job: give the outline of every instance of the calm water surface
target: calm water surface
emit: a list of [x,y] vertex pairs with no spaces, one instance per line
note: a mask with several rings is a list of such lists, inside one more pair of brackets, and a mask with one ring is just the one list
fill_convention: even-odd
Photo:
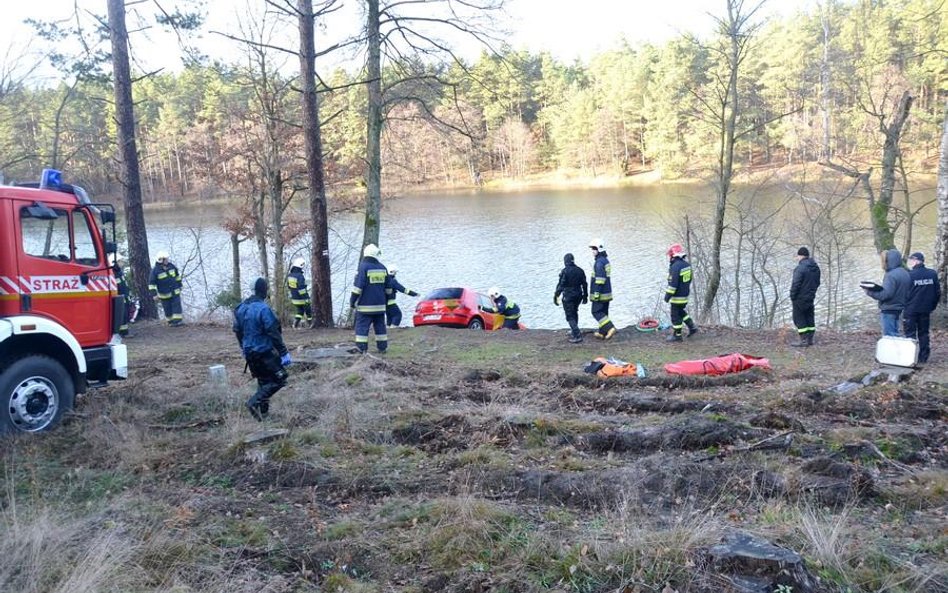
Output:
[[[643,188],[526,191],[518,193],[465,193],[413,195],[387,201],[382,215],[382,263],[398,265],[400,282],[422,293],[439,287],[466,286],[485,291],[494,284],[522,307],[524,324],[536,328],[564,328],[563,311],[551,303],[564,253],[571,252],[588,274],[593,270],[589,239],[599,237],[605,242],[612,266],[614,300],[610,315],[620,328],[638,321],[643,316],[666,312],[662,299],[667,270],[666,247],[684,239],[676,231],[685,212],[697,217],[711,212],[710,193],[697,186],[659,186]],[[229,208],[219,205],[196,205],[146,212],[150,250],[168,249],[179,266],[187,265],[186,304],[192,315],[207,309],[213,295],[230,284],[231,259],[229,237],[220,226]],[[333,262],[333,298],[337,315],[348,302],[348,292],[357,262],[355,247],[361,244],[362,214],[334,216],[331,221],[330,246]],[[860,233],[843,274],[846,314],[856,322],[872,320],[873,305],[856,286],[860,279],[881,277],[869,232]],[[788,236],[781,243],[787,245],[770,268],[775,275],[786,280],[787,289],[800,237]],[[929,208],[916,228],[915,246],[929,254],[933,237],[934,213]],[[260,272],[254,242],[242,243],[242,273],[245,286]],[[760,197],[760,208],[765,210],[781,199],[782,189]],[[401,295],[398,300],[408,320],[417,300]],[[288,248],[287,256],[309,253],[303,241]],[[588,307],[581,308],[581,324],[592,327],[593,323]],[[789,322],[788,311],[782,311],[779,320]],[[781,215],[793,219],[792,211]],[[861,201],[853,207],[865,209]]]

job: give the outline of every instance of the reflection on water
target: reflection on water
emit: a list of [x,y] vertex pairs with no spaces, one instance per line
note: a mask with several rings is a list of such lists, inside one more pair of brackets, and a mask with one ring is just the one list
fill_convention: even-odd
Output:
[[[641,188],[574,190],[533,190],[515,194],[469,193],[415,195],[387,201],[382,218],[382,262],[397,264],[401,283],[423,294],[441,286],[467,286],[484,291],[495,285],[522,307],[524,324],[536,328],[565,328],[562,310],[552,304],[553,295],[564,253],[571,252],[589,275],[593,260],[587,243],[594,237],[604,240],[612,265],[614,300],[610,314],[619,327],[635,323],[644,315],[667,314],[662,298],[667,272],[666,247],[683,239],[676,231],[685,212],[694,217],[710,212],[710,192],[697,186],[660,186]],[[215,294],[230,285],[231,261],[229,236],[221,227],[227,206],[195,206],[146,212],[150,250],[168,249],[179,266],[187,264],[186,304],[192,314],[207,309]],[[355,247],[361,243],[362,215],[341,215],[331,219],[330,246],[334,268],[332,277],[334,305],[337,315],[348,301],[348,291],[357,262]],[[860,279],[881,277],[869,232],[860,233],[844,273],[842,302],[849,318],[866,317],[874,308],[857,286]],[[786,252],[776,253],[770,271],[785,282],[780,291],[786,293],[800,237],[785,237]],[[255,242],[246,241],[240,246],[243,283],[248,287],[259,271]],[[933,234],[933,212],[929,209],[916,229],[915,245],[929,252]],[[408,324],[417,298],[398,296]],[[784,190],[760,198],[761,208],[772,207]],[[287,249],[287,258],[308,252],[308,246],[301,242]],[[594,325],[588,307],[581,308],[581,324]],[[782,310],[777,321],[789,323],[789,310]]]

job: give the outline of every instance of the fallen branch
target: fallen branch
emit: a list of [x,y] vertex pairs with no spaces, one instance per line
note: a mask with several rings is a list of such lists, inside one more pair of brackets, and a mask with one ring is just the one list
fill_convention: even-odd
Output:
[[[795,430],[789,430],[768,437],[746,446],[726,450],[710,455],[698,458],[694,461],[701,462],[706,461],[727,456],[733,453],[745,452],[769,448],[779,448],[776,447],[763,446],[777,439],[793,434]],[[789,446],[789,440],[788,442],[781,446]]]
[[214,418],[206,419],[186,424],[151,424],[145,425],[149,428],[161,430],[183,430],[202,427],[210,425],[219,424],[223,421],[223,417],[216,417]]
[[863,440],[860,444],[866,447],[876,455],[882,461],[889,464],[903,472],[912,475],[916,473],[915,469],[909,466],[896,461],[885,455],[876,445],[869,441]]

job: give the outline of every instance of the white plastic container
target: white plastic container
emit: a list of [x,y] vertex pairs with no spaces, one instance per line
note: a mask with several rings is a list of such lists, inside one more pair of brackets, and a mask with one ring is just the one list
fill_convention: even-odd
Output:
[[878,340],[876,347],[875,357],[877,362],[883,365],[908,368],[912,368],[917,365],[918,353],[918,345],[917,340],[909,338],[886,336]]

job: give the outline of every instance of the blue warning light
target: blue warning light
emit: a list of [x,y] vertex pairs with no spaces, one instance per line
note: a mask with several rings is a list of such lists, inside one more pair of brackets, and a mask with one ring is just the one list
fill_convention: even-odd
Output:
[[42,173],[40,184],[40,188],[59,188],[62,184],[62,175],[61,171],[54,169],[44,169]]

